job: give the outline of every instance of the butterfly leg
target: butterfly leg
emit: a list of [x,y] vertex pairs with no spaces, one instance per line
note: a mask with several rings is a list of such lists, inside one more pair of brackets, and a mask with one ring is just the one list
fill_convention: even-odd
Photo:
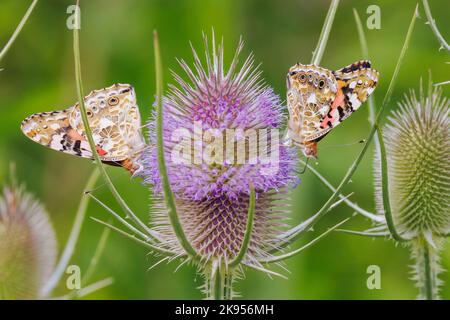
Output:
[[308,164],[310,158],[308,157],[306,157],[306,160],[304,168],[300,171],[298,172],[300,175],[305,173],[307,168]]

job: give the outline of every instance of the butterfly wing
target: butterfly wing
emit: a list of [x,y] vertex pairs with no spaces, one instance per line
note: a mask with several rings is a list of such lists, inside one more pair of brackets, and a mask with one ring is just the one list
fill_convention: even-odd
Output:
[[88,158],[92,158],[92,153],[86,140],[75,131],[70,125],[69,116],[73,110],[71,108],[60,111],[48,112],[34,114],[24,120],[21,125],[21,129],[24,134],[32,140],[40,144],[55,150],[69,154]]
[[317,66],[297,64],[289,70],[288,79],[288,84],[287,101],[289,113],[289,118],[288,127],[289,135],[295,144],[301,147],[308,141],[314,140],[321,135],[320,123],[326,115],[336,97],[337,87],[337,83],[335,78],[331,71]]
[[333,72],[337,82],[338,88],[335,99],[331,105],[326,115],[320,123],[319,130],[316,135],[311,136],[308,140],[314,140],[322,136],[338,125],[350,116],[354,112],[365,102],[375,89],[378,83],[379,73],[375,70],[371,68],[371,64],[368,60],[359,61]]
[[[144,141],[140,128],[140,118],[133,88],[129,85],[121,84],[116,84],[107,88],[93,91],[84,99],[89,123],[98,154],[102,161],[114,164],[128,159],[138,140],[144,145]],[[86,134],[82,120],[80,106],[76,105],[63,111],[36,114],[23,121],[22,131],[34,141],[61,152],[88,158],[92,158],[92,153],[88,143]]]
[[[136,104],[133,88],[128,85],[116,84],[112,86],[104,89],[92,91],[85,99],[85,105],[89,123],[95,143],[100,148],[99,153],[101,160],[107,162],[120,162],[128,158],[132,148],[126,131],[127,123],[127,119],[124,115],[128,113],[130,109],[138,111]],[[77,103],[73,109],[70,119],[71,126],[73,126],[80,135],[86,138],[86,134],[81,115],[81,109]]]
[[121,114],[119,121],[122,125],[120,127],[121,134],[127,142],[127,145],[132,147],[130,150],[129,155],[133,155],[142,151],[146,144],[142,132],[142,124],[140,115],[139,110],[135,102],[132,102],[125,105]]

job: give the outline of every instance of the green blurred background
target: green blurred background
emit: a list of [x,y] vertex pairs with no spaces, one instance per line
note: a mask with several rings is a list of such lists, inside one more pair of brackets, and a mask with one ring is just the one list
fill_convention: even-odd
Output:
[[[295,62],[310,62],[329,4],[328,0],[311,1],[301,0],[190,0],[128,1],[90,0],[81,2],[82,8],[81,50],[85,91],[101,88],[117,82],[130,83],[135,86],[142,115],[145,120],[151,110],[155,91],[152,45],[152,30],[157,29],[160,35],[166,83],[173,81],[168,70],[180,71],[175,56],[192,62],[189,41],[202,51],[202,31],[209,32],[213,26],[217,35],[224,35],[226,59],[230,60],[241,34],[246,43],[244,54],[254,52],[257,63],[261,61],[265,79],[284,99],[286,70]],[[76,97],[73,66],[72,33],[66,27],[67,7],[75,1],[45,0],[39,2],[29,21],[1,65],[0,80],[0,182],[7,182],[10,162],[16,162],[18,178],[45,203],[57,233],[60,250],[67,239],[85,183],[94,167],[89,161],[47,150],[27,139],[19,130],[20,122],[31,113],[62,109],[75,103]],[[236,289],[247,299],[410,299],[416,297],[417,290],[409,279],[410,263],[408,250],[387,240],[357,237],[341,234],[333,234],[285,264],[290,271],[289,280],[273,279],[249,269],[246,278],[238,283]],[[192,267],[183,267],[175,273],[176,262],[147,271],[148,267],[157,261],[146,249],[116,234],[111,234],[93,280],[109,276],[115,277],[114,285],[90,295],[90,299],[195,299],[203,297],[197,288],[203,283]],[[362,58],[352,9],[356,7],[365,25],[367,6],[377,4],[381,9],[381,30],[366,30],[372,62],[381,75],[380,85],[375,92],[376,100],[381,101],[388,84],[416,3],[412,1],[343,0],[339,6],[322,65],[333,70]],[[396,109],[396,103],[409,88],[418,88],[420,77],[427,78],[430,69],[436,82],[449,80],[448,54],[441,50],[421,12],[389,109]],[[356,142],[366,137],[368,130],[368,110],[366,105],[319,144],[320,158],[317,167],[336,186],[361,148]],[[331,194],[310,172],[302,175],[302,183],[292,194],[293,208],[291,223],[296,223],[316,212]],[[133,210],[143,219],[148,219],[149,192],[138,179],[131,180],[127,173],[118,168],[108,168],[115,183]],[[346,192],[356,191],[351,198],[365,209],[374,211],[371,151],[361,164]],[[31,1],[19,0],[0,0],[0,46],[6,43]],[[86,269],[103,229],[94,222],[86,219],[72,263]],[[450,22],[448,0],[430,0],[430,5],[441,31],[449,38]],[[366,267],[374,264],[380,266],[382,273],[382,290],[368,290],[366,286]],[[320,222],[317,232],[353,213],[347,206],[341,205]],[[100,182],[95,194],[114,208],[119,209],[106,187]],[[346,226],[357,229],[369,228],[371,222],[358,215]],[[108,220],[108,214],[97,205],[91,204],[87,215]],[[444,298],[450,298],[450,279],[448,271],[440,276],[446,282],[442,292]],[[450,268],[450,251],[445,248],[442,261],[445,270]],[[65,292],[62,284],[57,292]]]

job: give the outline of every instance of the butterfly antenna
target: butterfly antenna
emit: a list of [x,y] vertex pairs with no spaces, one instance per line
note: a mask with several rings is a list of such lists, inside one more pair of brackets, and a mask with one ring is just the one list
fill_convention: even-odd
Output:
[[366,143],[366,141],[365,139],[361,139],[361,140],[350,143],[344,144],[333,145],[323,146],[322,149],[332,148],[341,147],[352,146],[358,144],[362,144]]

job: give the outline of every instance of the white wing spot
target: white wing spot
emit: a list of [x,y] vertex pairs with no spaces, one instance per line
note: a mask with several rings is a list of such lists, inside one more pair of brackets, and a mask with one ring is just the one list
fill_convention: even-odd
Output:
[[99,125],[100,129],[102,129],[112,126],[114,126],[114,123],[109,119],[104,117],[100,119],[100,121]]
[[317,101],[315,93],[311,93],[306,102],[309,104],[309,103],[314,104],[316,104]]

